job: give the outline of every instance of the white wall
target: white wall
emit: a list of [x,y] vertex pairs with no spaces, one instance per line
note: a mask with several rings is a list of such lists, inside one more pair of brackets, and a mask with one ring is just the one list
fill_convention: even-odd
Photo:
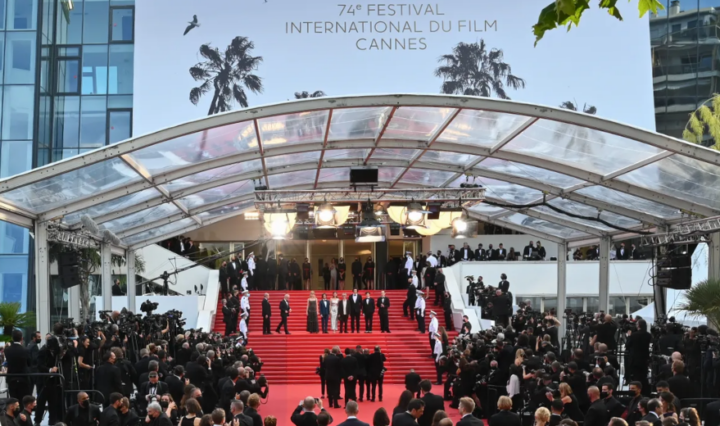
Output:
[[[550,259],[550,257],[557,257],[557,244],[551,241],[541,239],[528,235],[511,235],[507,234],[497,235],[479,235],[475,238],[467,239],[455,239],[451,237],[449,230],[445,230],[440,233],[428,238],[423,238],[423,248],[425,252],[432,250],[434,254],[440,249],[443,253],[447,253],[449,244],[454,244],[457,248],[461,248],[466,241],[473,250],[477,249],[479,243],[483,243],[483,248],[487,249],[490,243],[496,250],[501,242],[507,251],[512,247],[521,254],[523,249],[531,240],[535,242],[539,240],[545,248],[547,256],[546,259]],[[429,239],[430,249],[427,248],[427,240]]]
[[[145,261],[145,272],[141,275],[148,280],[160,276],[165,270],[169,273],[188,266],[195,265],[195,262],[191,261],[168,250],[156,244],[152,244],[138,250]],[[170,289],[184,295],[189,289],[194,294],[194,287],[197,286],[199,292],[201,283],[204,289],[202,293],[205,294],[207,290],[211,270],[203,266],[196,266],[191,269],[182,272],[170,279]],[[162,285],[162,280],[155,280],[156,283]]]
[[[500,274],[505,272],[511,285],[511,291],[514,295],[533,296],[555,296],[557,292],[557,262],[508,262],[499,261],[497,262],[461,262],[460,266],[461,290],[464,295],[467,282],[464,277],[469,275],[482,276],[486,285],[496,285],[500,280]],[[609,278],[610,294],[631,296],[646,295],[652,295],[652,288],[649,284],[651,262],[647,261],[610,261],[610,267]],[[581,261],[575,262],[569,261],[566,266],[567,296],[597,296],[599,292],[599,261]]]

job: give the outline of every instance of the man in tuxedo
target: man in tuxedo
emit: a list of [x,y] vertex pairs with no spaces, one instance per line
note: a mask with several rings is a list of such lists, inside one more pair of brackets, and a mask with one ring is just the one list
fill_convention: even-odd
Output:
[[435,289],[435,306],[443,305],[445,300],[446,286],[446,278],[444,274],[442,269],[438,269],[435,275],[434,287]]
[[361,287],[362,281],[363,266],[358,256],[354,261],[351,266],[351,270],[353,278],[353,289],[358,289]]
[[420,390],[421,376],[417,373],[412,368],[409,373],[405,377],[405,388],[414,394],[416,394],[419,399],[420,396]]
[[168,386],[168,391],[176,402],[182,399],[184,392],[184,388],[189,382],[189,380],[186,384],[186,379],[184,379],[184,367],[181,365],[177,365],[173,368],[173,372],[164,379],[165,382]]
[[323,367],[325,371],[325,378],[327,385],[327,393],[329,404],[331,408],[340,408],[339,404],[340,392],[340,383],[342,376],[342,370],[339,346],[334,346],[330,355],[328,355],[323,363]]
[[357,380],[359,392],[358,401],[363,403],[363,396],[365,393],[365,389],[367,389],[367,399],[370,400],[370,389],[369,382],[367,379],[367,368],[368,356],[364,352],[361,345],[357,345],[354,352],[351,356],[353,356],[357,361],[358,368],[357,371]]
[[390,300],[386,296],[385,291],[381,291],[381,297],[377,300],[377,305],[380,321],[381,333],[390,333],[389,326],[389,314]]
[[509,317],[512,310],[512,305],[509,297],[500,290],[496,290],[496,295],[491,299],[492,307],[492,311],[493,319],[500,325],[507,326]]
[[420,399],[416,398],[411,400],[408,405],[407,411],[400,413],[394,415],[392,419],[392,426],[418,426],[417,420],[421,417],[424,411],[424,401]]
[[121,405],[121,401],[123,397],[122,393],[112,393],[106,401],[107,405],[102,411],[99,424],[101,426],[120,426],[120,419],[117,411]]
[[[659,399],[655,398],[650,400],[645,399],[641,400],[639,404],[641,411],[645,411],[645,415],[643,416],[642,420],[647,422],[654,426],[662,426],[662,420],[660,416],[662,415],[662,404]],[[646,405],[644,408],[643,405],[646,401]]]
[[469,247],[468,243],[464,243],[462,249],[460,249],[460,260],[463,261],[470,261],[474,260],[474,254],[473,250]]
[[693,397],[694,395],[692,383],[686,375],[684,375],[684,370],[685,366],[683,361],[677,360],[672,363],[672,368],[673,376],[667,379],[671,393],[675,395],[680,400]]
[[118,393],[122,394],[123,388],[120,369],[114,365],[116,360],[115,355],[112,351],[106,351],[103,357],[103,364],[95,369],[95,378],[96,388],[104,397],[105,404],[109,404],[111,393]]
[[[319,408],[321,413],[330,414],[322,407],[322,401],[309,396],[302,400],[291,416],[291,422],[297,426],[318,426],[318,415],[314,412],[316,405]],[[332,422],[332,418],[330,415],[330,423]]]
[[545,260],[546,256],[546,252],[545,248],[541,245],[541,241],[538,240],[536,243],[536,250],[540,261],[541,260]]
[[500,279],[501,277],[501,281],[499,283],[497,288],[504,294],[508,293],[509,291],[510,284],[505,273],[502,273]]
[[587,394],[590,401],[590,406],[585,415],[584,420],[584,426],[606,426],[608,421],[608,413],[604,401],[600,396],[600,391],[596,386],[592,386],[587,389]]
[[371,396],[370,401],[375,403],[376,390],[379,385],[379,393],[377,394],[380,402],[382,402],[383,394],[383,389],[384,373],[385,369],[384,364],[386,357],[381,351],[380,346],[375,346],[373,353],[368,356],[366,368],[367,368],[367,379],[370,383],[371,387]]
[[275,255],[270,255],[270,256],[267,262],[266,288],[270,290],[275,290],[277,287],[278,265],[277,261],[274,256]]
[[343,292],[342,299],[338,305],[338,322],[339,320],[338,328],[340,333],[348,333],[347,328],[348,318],[350,314],[350,307],[349,302],[347,298],[347,294]]
[[626,248],[625,247],[625,243],[621,241],[619,248],[616,248],[616,259],[619,260],[626,260],[629,258],[629,254]]
[[433,417],[438,410],[444,410],[444,401],[442,396],[431,393],[432,385],[431,381],[426,379],[426,380],[421,381],[420,386],[423,396],[421,398],[425,404],[424,410],[422,415],[418,420],[418,424],[421,426],[431,426]]
[[448,246],[447,265],[447,266],[451,266],[456,263],[459,259],[459,252],[454,248],[456,247],[452,244]]
[[222,306],[223,320],[224,325],[225,323],[225,331],[224,335],[228,337],[231,333],[232,324],[233,320],[233,314],[232,310],[227,303],[227,299],[222,299],[223,308]]
[[199,253],[199,249],[194,243],[191,239],[188,239],[188,244],[187,246],[184,255],[189,259],[194,261],[197,256],[198,251]]
[[342,375],[344,384],[344,397],[346,407],[349,400],[357,400],[356,389],[358,373],[358,364],[357,360],[353,355],[352,349],[348,348],[344,351],[346,356],[341,360]]
[[363,303],[362,296],[358,295],[358,290],[359,289],[355,288],[348,302],[350,316],[351,326],[351,330],[354,334],[355,332],[360,333],[360,318],[362,311],[362,307]]
[[269,301],[269,293],[265,293],[264,298],[262,302],[263,329],[263,335],[271,334],[271,327],[270,322],[272,313],[271,310],[271,305]]
[[637,260],[642,259],[642,255],[640,251],[636,248],[635,244],[631,244],[630,252],[629,254],[629,258],[633,260]]
[[614,388],[614,383],[603,383],[601,389],[601,398],[603,398],[608,415],[609,418],[616,417],[621,417],[626,408],[618,399],[613,396]]
[[549,426],[558,426],[563,419],[564,404],[561,399],[553,399],[550,405],[551,416],[550,419]]
[[113,284],[112,287],[112,296],[123,296],[124,294],[120,285],[120,280],[116,279]]
[[495,254],[496,260],[505,260],[507,256],[507,252],[502,243],[500,243],[498,249],[497,249]]
[[526,260],[536,260],[538,256],[537,251],[534,245],[533,241],[529,241],[528,245],[524,247],[523,254],[523,259]]
[[488,248],[486,252],[486,259],[490,261],[494,261],[497,260],[496,253],[497,255],[496,249],[495,251],[492,244],[489,244]]
[[[12,330],[12,337],[13,342],[9,347],[5,347],[5,357],[7,364],[7,374],[29,374],[30,370],[31,358],[30,353],[23,345],[23,335],[21,330]],[[32,393],[32,386],[29,377],[15,376],[7,378],[8,382],[8,386],[9,396],[20,401],[23,397]]]
[[[237,426],[254,426],[254,420],[244,413],[245,406],[244,401],[231,399],[231,401],[228,405],[229,409],[223,409],[225,416],[224,420],[229,422],[226,424],[233,424],[233,421],[238,421],[239,425]],[[217,416],[221,426],[224,422],[219,414]],[[232,381],[228,380],[224,386],[227,386],[228,381],[232,385]],[[217,411],[216,409],[213,414]],[[216,424],[213,420],[214,425]]]
[[287,318],[291,312],[291,308],[289,306],[289,294],[285,294],[284,299],[280,303],[281,322],[279,324],[276,330],[276,333],[280,334],[280,328],[283,327],[286,335],[290,334],[287,327]]
[[483,245],[484,244],[480,243],[474,253],[474,259],[477,261],[482,261],[486,260],[486,251],[487,250],[483,249]]
[[373,319],[375,311],[375,301],[370,296],[370,292],[366,292],[366,296],[362,303],[362,313],[365,319],[365,333],[372,333],[372,329]]
[[359,411],[358,405],[355,401],[351,401],[346,404],[345,411],[347,415],[347,420],[339,424],[338,426],[370,426],[369,424],[361,421],[357,418]]
[[141,384],[139,391],[139,397],[137,402],[139,407],[142,411],[146,411],[149,403],[151,403],[154,398],[160,399],[163,394],[168,393],[168,384],[159,381],[158,373],[153,371],[149,373],[149,381]]
[[472,398],[464,397],[460,399],[458,405],[458,410],[461,415],[461,420],[457,422],[456,426],[484,426],[483,421],[473,416],[472,412],[473,413],[475,409],[475,403]]

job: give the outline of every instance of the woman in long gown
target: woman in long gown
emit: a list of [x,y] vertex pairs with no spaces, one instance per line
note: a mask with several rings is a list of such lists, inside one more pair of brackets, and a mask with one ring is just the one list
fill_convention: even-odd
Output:
[[373,258],[368,258],[368,259],[364,266],[364,278],[366,285],[367,290],[374,290],[375,288],[374,284],[375,276],[375,264],[372,259]]
[[338,290],[338,282],[337,265],[335,261],[335,259],[333,259],[330,264],[330,289],[337,290]]
[[315,295],[314,291],[310,291],[310,296],[307,303],[306,313],[307,317],[307,331],[311,333],[319,333],[318,318],[318,312],[317,307],[318,301]]
[[334,334],[337,330],[337,322],[338,312],[339,300],[337,292],[333,292],[332,299],[331,297],[330,304],[331,328]]
[[302,277],[305,288],[305,290],[309,290],[311,289],[312,267],[311,263],[310,263],[308,258],[305,258],[305,262],[302,265]]

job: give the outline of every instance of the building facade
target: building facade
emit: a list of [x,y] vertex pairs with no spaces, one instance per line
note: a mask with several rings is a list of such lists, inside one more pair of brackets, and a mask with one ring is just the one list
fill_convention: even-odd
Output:
[[[129,138],[132,134],[134,25],[135,0],[0,0],[0,178],[7,177]],[[35,308],[34,286],[28,286],[33,266],[32,256],[33,248],[32,233],[27,229],[0,220],[0,301],[20,302],[23,310]],[[61,290],[53,298],[56,302],[54,308],[61,310],[66,297]]]

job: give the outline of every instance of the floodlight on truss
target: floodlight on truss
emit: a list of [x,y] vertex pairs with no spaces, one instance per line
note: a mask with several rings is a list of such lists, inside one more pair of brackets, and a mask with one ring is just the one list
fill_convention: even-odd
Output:
[[339,225],[336,220],[336,211],[332,204],[326,203],[320,206],[315,213],[315,223],[317,228],[326,229],[335,228]]
[[698,243],[704,241],[706,236],[711,233],[720,232],[720,217],[716,216],[693,221],[681,223],[671,226],[667,232],[662,232],[650,235],[644,235],[641,239],[640,246],[658,246],[670,244],[677,244]]
[[416,229],[420,227],[424,227],[427,214],[429,214],[429,212],[423,209],[421,204],[416,202],[411,202],[406,208],[405,218],[403,225],[406,229]]
[[452,222],[452,230],[451,234],[452,238],[460,239],[471,238],[476,237],[478,232],[478,222],[470,220],[464,216],[456,218]]
[[482,202],[485,198],[485,188],[427,188],[405,189],[376,188],[371,191],[357,189],[339,190],[335,189],[303,190],[258,190],[254,191],[256,208],[261,210],[270,206],[286,204],[311,203],[320,204],[330,203],[337,205],[367,202],[374,202],[403,201],[432,202],[459,207],[470,208]]
[[356,242],[364,243],[373,242],[381,242],[385,241],[385,226],[383,225],[375,218],[374,211],[371,205],[368,205],[363,212],[363,219],[361,223],[356,226]]

